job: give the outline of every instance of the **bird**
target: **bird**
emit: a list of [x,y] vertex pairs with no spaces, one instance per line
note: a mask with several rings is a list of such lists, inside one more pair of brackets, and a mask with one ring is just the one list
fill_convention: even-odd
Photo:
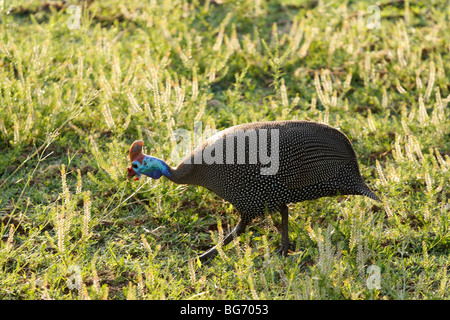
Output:
[[[222,130],[204,141],[182,159],[174,169],[161,159],[143,153],[144,142],[140,140],[133,142],[129,150],[131,166],[127,168],[127,179],[140,179],[142,174],[156,180],[163,176],[175,183],[205,187],[234,206],[240,216],[239,221],[234,229],[225,237],[220,245],[224,246],[242,234],[254,218],[278,212],[281,214],[281,247],[275,251],[283,256],[287,256],[291,246],[288,230],[289,204],[326,197],[341,195],[362,195],[381,202],[379,197],[368,187],[360,173],[356,153],[348,137],[339,130],[328,125],[311,121],[297,120],[265,121],[241,124]],[[217,244],[198,257],[200,261],[206,262],[217,256]]]

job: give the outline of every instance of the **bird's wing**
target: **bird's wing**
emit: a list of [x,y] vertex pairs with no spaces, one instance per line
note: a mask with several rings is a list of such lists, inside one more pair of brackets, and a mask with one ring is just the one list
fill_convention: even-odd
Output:
[[348,163],[356,160],[356,156],[350,142],[346,136],[339,131],[327,126],[306,127],[305,126],[291,128],[286,130],[280,139],[280,167],[277,175],[280,179],[290,189],[295,189],[304,187],[322,182],[332,178],[337,175],[340,169]]

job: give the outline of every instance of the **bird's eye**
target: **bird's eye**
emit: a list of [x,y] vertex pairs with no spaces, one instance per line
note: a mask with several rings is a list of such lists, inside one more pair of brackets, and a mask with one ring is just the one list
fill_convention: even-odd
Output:
[[133,164],[132,166],[135,170],[136,168],[137,170],[138,166],[137,164]]

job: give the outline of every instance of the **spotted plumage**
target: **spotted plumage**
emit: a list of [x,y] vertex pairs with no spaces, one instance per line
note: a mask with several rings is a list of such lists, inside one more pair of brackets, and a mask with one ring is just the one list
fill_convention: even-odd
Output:
[[[286,256],[290,245],[288,235],[288,213],[287,204],[340,194],[345,195],[363,195],[376,200],[380,200],[367,186],[360,175],[356,154],[348,138],[341,132],[327,125],[304,121],[276,121],[272,122],[261,122],[238,125],[219,132],[196,148],[190,155],[186,156],[176,168],[171,168],[163,160],[142,154],[142,141],[135,142],[130,149],[130,159],[134,166],[128,168],[128,177],[143,174],[158,179],[162,174],[175,183],[196,185],[205,187],[232,204],[242,216],[238,225],[224,240],[224,246],[243,232],[246,226],[253,218],[268,213],[280,212],[282,216],[282,245],[279,252]],[[204,261],[217,255],[217,248],[212,248],[199,257]]]

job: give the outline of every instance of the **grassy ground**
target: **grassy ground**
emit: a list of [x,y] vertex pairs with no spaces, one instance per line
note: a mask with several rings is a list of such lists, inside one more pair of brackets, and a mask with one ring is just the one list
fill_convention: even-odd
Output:
[[[450,135],[450,7],[448,1],[380,1],[374,9],[369,1],[155,1],[86,1],[69,10],[67,1],[0,1],[0,299],[449,299]],[[192,130],[196,120],[219,130],[243,122],[277,119],[307,119],[327,123],[344,131],[354,144],[365,180],[383,200],[383,205],[359,196],[327,198],[291,205],[290,236],[297,248],[284,260],[271,252],[279,246],[279,214],[257,220],[240,239],[225,247],[211,264],[201,266],[195,257],[235,226],[239,218],[233,207],[205,189],[175,185],[166,180],[125,182],[128,146],[136,139],[145,139],[148,153],[170,161],[174,142],[171,135],[179,128]],[[373,25],[379,12],[379,28]]]

